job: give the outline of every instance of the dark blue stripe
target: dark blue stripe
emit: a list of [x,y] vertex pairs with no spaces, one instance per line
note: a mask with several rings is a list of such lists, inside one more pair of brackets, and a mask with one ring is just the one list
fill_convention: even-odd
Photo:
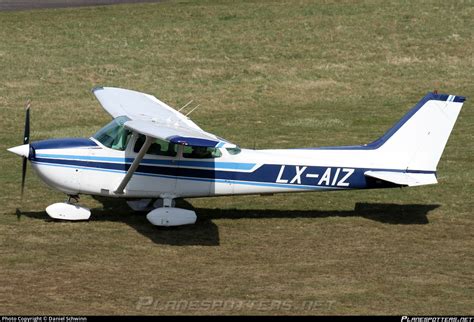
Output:
[[455,96],[454,100],[452,101],[454,102],[463,103],[466,99],[466,97],[462,96]]
[[172,136],[167,138],[168,141],[172,143],[186,145],[192,146],[207,147],[214,147],[220,142],[218,141],[205,139],[190,137],[176,136]]
[[[255,163],[226,162],[206,161],[194,161],[170,159],[166,160],[147,159],[143,159],[141,163],[144,164],[148,164],[167,165],[176,166],[197,167],[226,169],[235,170],[251,170],[255,165]],[[37,153],[34,155],[38,158],[48,158],[72,160],[93,161],[106,161],[122,163],[133,163],[134,158],[117,157],[95,156],[68,155],[60,154],[53,154]]]
[[[222,171],[211,169],[203,169],[183,168],[142,165],[138,167],[137,172],[144,174],[162,175],[211,180],[235,180],[247,182],[276,183],[279,173],[281,169],[281,165],[269,165],[267,164],[262,166],[255,171],[250,173],[226,171]],[[300,178],[301,184],[291,183],[291,181],[296,175],[296,171],[297,167],[293,165],[285,165],[285,169],[279,179],[287,181],[287,185],[292,185],[297,186],[301,185],[316,186],[329,167],[310,166],[304,171]],[[107,171],[128,171],[130,164],[120,163],[94,162],[75,160],[65,160],[42,158],[34,158],[37,162],[61,165],[75,166]],[[367,179],[364,173],[369,170],[431,174],[435,171],[427,171],[392,169],[350,168],[355,170],[346,182],[350,184],[348,188],[371,188],[371,179]],[[338,187],[332,184],[337,167],[331,167],[331,178],[329,184],[321,185],[327,187]],[[318,175],[318,179],[312,178],[307,178],[306,174]],[[337,182],[343,177],[344,173],[340,171]],[[299,166],[300,170],[303,167]]]
[[88,147],[99,146],[95,142],[89,139],[83,138],[64,138],[60,139],[51,139],[33,142],[32,141],[31,145],[35,150],[44,149],[58,149],[69,148]]

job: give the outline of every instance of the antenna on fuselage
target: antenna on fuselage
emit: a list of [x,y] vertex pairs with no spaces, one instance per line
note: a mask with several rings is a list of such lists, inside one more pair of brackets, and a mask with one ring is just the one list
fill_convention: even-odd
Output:
[[186,116],[188,116],[201,105],[199,104],[196,106],[185,115]]
[[180,108],[178,111],[179,112],[185,108],[194,101],[192,100],[190,100],[190,101]]

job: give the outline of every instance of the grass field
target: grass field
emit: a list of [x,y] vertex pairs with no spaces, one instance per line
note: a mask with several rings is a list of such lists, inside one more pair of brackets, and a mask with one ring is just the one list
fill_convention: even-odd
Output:
[[[0,310],[0,314],[406,314],[474,314],[474,221],[473,217],[474,167],[474,114],[472,106],[474,95],[474,7],[472,1],[299,1],[172,1],[161,3],[0,13]],[[207,130],[247,148],[284,148],[367,143],[381,135],[427,92],[437,88],[440,92],[468,96],[438,168],[439,185],[407,189],[234,197],[185,200],[199,214],[197,225],[173,229],[152,228],[144,216],[130,211],[121,202],[83,197],[83,203],[94,210],[89,222],[71,223],[49,221],[44,209],[48,204],[64,200],[64,195],[46,188],[29,168],[25,199],[20,203],[21,160],[4,149],[21,143],[26,98],[32,98],[32,140],[75,136],[88,137],[110,119],[89,91],[96,85],[120,86],[151,93],[173,106],[181,106],[192,99],[203,106],[193,113],[193,120]]]

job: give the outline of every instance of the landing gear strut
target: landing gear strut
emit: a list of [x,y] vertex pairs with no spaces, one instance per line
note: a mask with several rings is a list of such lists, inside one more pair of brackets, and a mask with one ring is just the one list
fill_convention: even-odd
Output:
[[76,203],[78,203],[80,198],[79,195],[68,195],[67,203],[71,204]]

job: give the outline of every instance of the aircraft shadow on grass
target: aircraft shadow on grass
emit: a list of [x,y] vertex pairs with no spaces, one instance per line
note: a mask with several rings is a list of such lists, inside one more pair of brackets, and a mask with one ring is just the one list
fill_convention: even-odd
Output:
[[[236,220],[245,218],[256,219],[286,218],[290,219],[303,218],[352,217],[360,217],[380,222],[385,224],[402,225],[421,225],[429,223],[428,216],[429,212],[439,207],[439,204],[408,204],[404,205],[384,203],[356,203],[354,210],[290,210],[256,209],[252,210],[232,209],[193,208],[191,204],[182,200],[178,201],[180,207],[195,210],[198,215],[197,224],[177,227],[159,227],[150,225],[144,213],[136,212],[129,209],[124,200],[111,198],[95,197],[104,207],[92,209],[92,216],[89,221],[100,221],[123,222],[127,224],[138,232],[157,244],[181,246],[189,245],[212,246],[220,245],[218,226],[212,220],[217,219],[231,219]],[[19,220],[23,216],[50,221],[57,221],[48,217],[45,211],[33,212],[21,212],[18,208],[16,214]]]

